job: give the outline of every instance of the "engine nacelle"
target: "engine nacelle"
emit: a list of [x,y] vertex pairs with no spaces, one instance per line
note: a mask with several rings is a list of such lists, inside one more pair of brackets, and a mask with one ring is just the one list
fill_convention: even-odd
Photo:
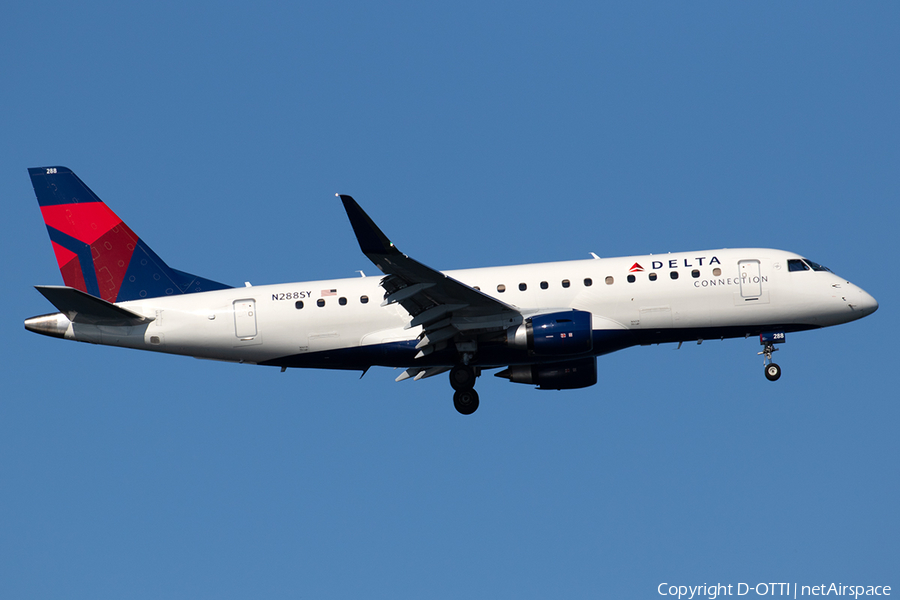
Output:
[[543,314],[527,318],[523,324],[509,330],[507,334],[507,341],[510,346],[526,349],[530,356],[546,356],[573,355],[589,353],[592,349],[592,313],[576,310],[562,312]]
[[506,378],[512,382],[537,385],[539,389],[557,390],[582,388],[591,386],[597,383],[596,358],[591,357],[567,362],[546,364],[528,365],[514,365],[496,374],[497,377]]

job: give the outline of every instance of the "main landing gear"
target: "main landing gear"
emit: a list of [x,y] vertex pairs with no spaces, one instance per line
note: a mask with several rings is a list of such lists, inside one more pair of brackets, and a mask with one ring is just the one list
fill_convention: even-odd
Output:
[[463,363],[452,368],[449,375],[451,385],[455,391],[453,398],[454,406],[458,412],[464,415],[469,415],[475,412],[479,405],[479,398],[478,394],[474,389],[477,374],[474,368]]
[[764,369],[765,377],[770,381],[775,381],[780,378],[782,372],[781,367],[772,361],[772,354],[779,349],[775,348],[774,344],[786,342],[784,332],[773,332],[769,333],[764,333],[760,334],[760,343],[764,346],[763,351],[757,353],[764,356]]

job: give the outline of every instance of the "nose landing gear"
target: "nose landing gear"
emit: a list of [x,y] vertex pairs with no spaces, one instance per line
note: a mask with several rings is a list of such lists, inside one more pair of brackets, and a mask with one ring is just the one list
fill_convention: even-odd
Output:
[[474,368],[465,364],[454,366],[450,371],[450,381],[451,385],[455,391],[453,398],[454,406],[459,413],[465,415],[469,415],[475,412],[479,405],[479,398],[478,394],[474,389],[477,374]]
[[763,351],[757,353],[764,356],[764,369],[765,377],[770,381],[775,381],[779,379],[782,372],[781,367],[772,361],[772,354],[779,349],[775,348],[774,344],[779,343],[783,343],[786,341],[784,332],[773,332],[765,333],[760,334],[760,343],[764,346]]

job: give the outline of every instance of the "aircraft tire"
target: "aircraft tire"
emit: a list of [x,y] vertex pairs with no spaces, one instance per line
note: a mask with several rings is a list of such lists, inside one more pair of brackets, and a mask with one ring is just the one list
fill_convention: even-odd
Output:
[[765,366],[765,374],[766,378],[770,381],[775,381],[779,379],[781,375],[781,370],[780,366],[774,363]]
[[454,406],[459,413],[465,415],[471,415],[476,411],[479,405],[479,397],[477,392],[473,389],[455,391],[453,399]]
[[473,368],[467,365],[457,365],[450,370],[450,383],[452,388],[456,391],[470,390],[474,387],[476,378],[475,372]]

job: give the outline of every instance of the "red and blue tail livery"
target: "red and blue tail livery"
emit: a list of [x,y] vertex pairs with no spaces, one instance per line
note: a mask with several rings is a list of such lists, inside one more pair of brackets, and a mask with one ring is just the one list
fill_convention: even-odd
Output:
[[[796,253],[768,248],[735,248],[626,257],[590,259],[446,271],[438,271],[402,253],[351,196],[339,195],[362,253],[383,273],[380,277],[360,277],[239,287],[231,287],[170,268],[67,167],[30,168],[29,172],[66,286],[35,286],[59,312],[25,319],[26,330],[55,338],[280,368],[319,368],[367,371],[372,366],[402,368],[397,380],[418,381],[448,372],[455,410],[469,416],[481,403],[474,386],[481,375],[496,368],[496,377],[546,390],[584,389],[599,382],[597,357],[633,346],[735,338],[759,340],[766,379],[776,382],[783,371],[772,359],[789,334],[860,320],[878,310],[878,302],[860,287]],[[463,241],[450,230],[439,238],[448,248]]]
[[226,289],[230,286],[203,278],[171,268],[148,246],[89,188],[68,167],[52,167],[30,168],[29,173],[52,244],[65,285],[112,303],[145,298]]

